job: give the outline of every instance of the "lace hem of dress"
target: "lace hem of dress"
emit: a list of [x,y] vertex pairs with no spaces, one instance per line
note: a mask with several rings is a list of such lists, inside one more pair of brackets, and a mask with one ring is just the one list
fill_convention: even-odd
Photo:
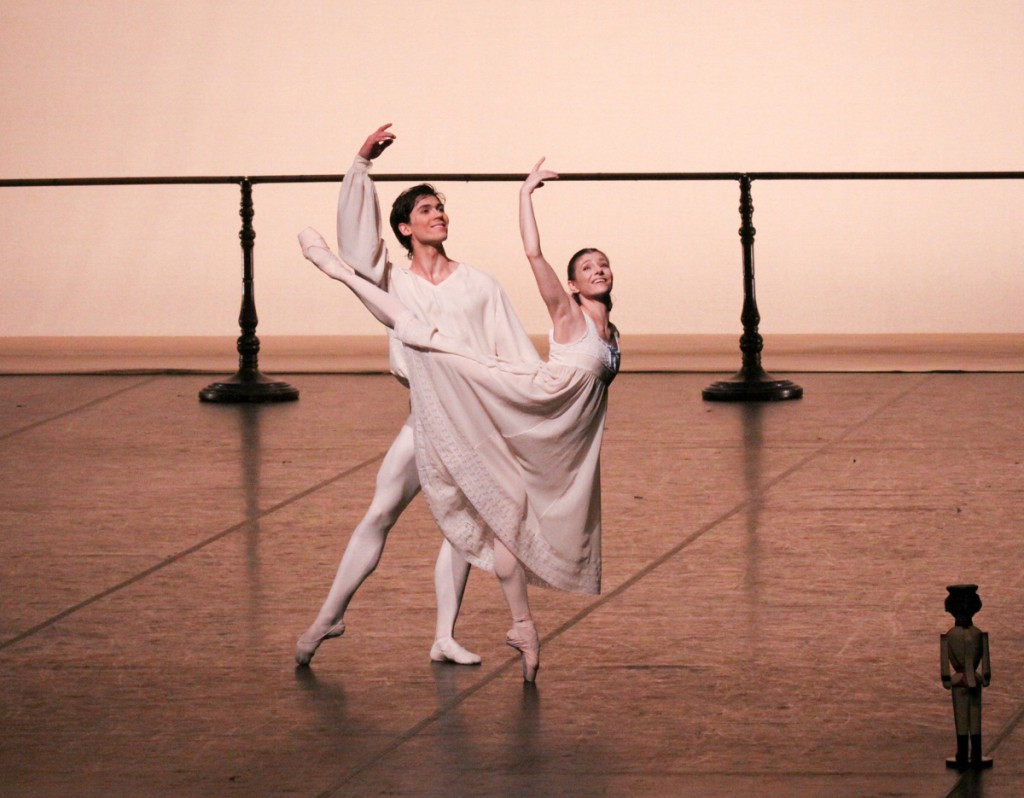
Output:
[[467,561],[488,571],[493,571],[493,539],[496,535],[526,568],[528,581],[534,584],[575,592],[595,594],[600,592],[601,572],[600,559],[579,564],[568,562],[551,549],[527,514],[526,494],[511,495],[508,487],[495,480],[490,469],[453,423],[437,393],[428,354],[407,348],[406,360],[413,387],[412,395],[415,423],[416,459],[424,494],[441,531]]

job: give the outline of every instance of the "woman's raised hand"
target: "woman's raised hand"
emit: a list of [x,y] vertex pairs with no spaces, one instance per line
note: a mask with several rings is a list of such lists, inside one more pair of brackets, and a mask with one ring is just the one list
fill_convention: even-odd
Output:
[[368,160],[372,160],[379,156],[384,150],[394,142],[397,135],[388,130],[392,123],[387,123],[376,130],[367,138],[358,152],[360,156]]
[[530,194],[534,189],[543,186],[543,181],[550,179],[556,179],[560,176],[553,171],[541,168],[545,159],[543,156],[535,165],[523,184],[522,190]]

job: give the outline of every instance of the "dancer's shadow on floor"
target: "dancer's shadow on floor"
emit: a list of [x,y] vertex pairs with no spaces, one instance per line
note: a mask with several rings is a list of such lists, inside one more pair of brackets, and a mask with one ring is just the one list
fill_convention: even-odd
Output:
[[[444,794],[450,798],[486,795],[545,795],[552,790],[551,773],[562,773],[577,759],[579,739],[568,739],[562,734],[564,727],[558,718],[545,715],[544,685],[523,683],[519,677],[519,662],[517,656],[511,667],[504,667],[491,679],[477,690],[473,690],[473,670],[442,665],[433,667],[440,715],[432,746],[427,758],[436,763],[436,781],[423,790],[424,795]],[[589,757],[602,744],[592,738],[586,742]],[[590,770],[587,777],[588,793],[593,788],[597,774]],[[611,751],[596,757],[608,766],[612,758]],[[432,792],[443,787],[445,792]]]
[[313,700],[312,705],[315,709],[320,721],[324,726],[336,728],[345,721],[346,699],[345,690],[340,683],[319,680],[312,668],[299,666],[294,669],[296,682],[304,693],[308,694]]

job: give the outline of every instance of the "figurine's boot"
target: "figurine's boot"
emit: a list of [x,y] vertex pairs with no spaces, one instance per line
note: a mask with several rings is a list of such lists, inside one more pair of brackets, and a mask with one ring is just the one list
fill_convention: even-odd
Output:
[[971,753],[971,764],[975,766],[980,766],[983,762],[981,734],[970,735]]
[[969,735],[963,735],[957,734],[957,749],[955,761],[957,768],[965,768],[969,765],[968,748]]

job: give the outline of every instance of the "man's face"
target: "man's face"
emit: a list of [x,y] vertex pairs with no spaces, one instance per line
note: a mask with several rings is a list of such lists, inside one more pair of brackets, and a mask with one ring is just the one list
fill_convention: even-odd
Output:
[[403,223],[399,228],[402,233],[423,244],[442,244],[447,238],[449,221],[442,202],[439,197],[432,195],[425,195],[418,198],[410,214],[409,223]]

